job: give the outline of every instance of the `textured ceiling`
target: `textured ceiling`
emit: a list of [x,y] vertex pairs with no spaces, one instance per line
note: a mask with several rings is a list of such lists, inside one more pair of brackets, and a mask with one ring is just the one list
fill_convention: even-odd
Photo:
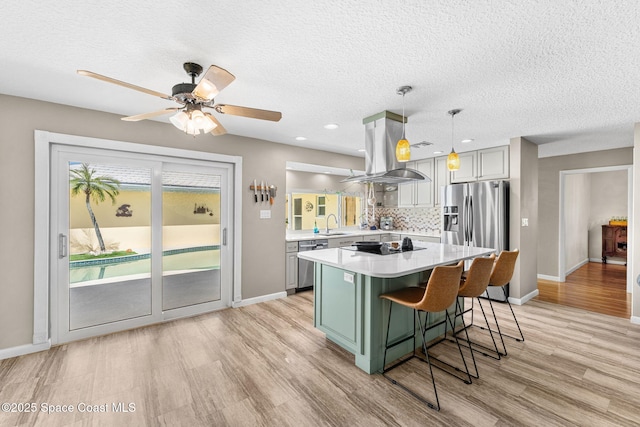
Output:
[[[131,116],[170,107],[174,103],[75,74],[77,69],[85,69],[168,94],[174,84],[189,80],[181,65],[189,60],[207,67],[213,63],[232,72],[237,80],[220,93],[215,101],[283,112],[283,119],[278,123],[221,115],[216,116],[230,133],[354,155],[364,146],[363,118],[384,110],[402,113],[402,97],[396,94],[396,87],[409,84],[415,89],[406,95],[407,135],[412,144],[427,140],[435,145],[413,150],[413,158],[433,157],[433,150],[450,151],[452,122],[446,111],[456,107],[464,109],[455,119],[455,150],[462,151],[507,144],[510,137],[523,136],[540,145],[541,156],[633,145],[633,123],[640,121],[640,6],[638,1],[453,1],[449,0],[293,1],[78,1],[35,2],[14,0],[3,2],[0,35],[0,93],[48,101]],[[322,128],[326,123],[340,124],[336,131]],[[460,144],[462,138],[474,138],[472,143]],[[295,136],[305,136],[307,141],[296,141]],[[200,136],[203,142],[214,136]]]

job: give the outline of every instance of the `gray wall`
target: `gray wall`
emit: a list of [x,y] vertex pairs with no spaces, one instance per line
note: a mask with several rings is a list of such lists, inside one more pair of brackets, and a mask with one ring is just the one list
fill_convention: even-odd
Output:
[[[316,173],[288,170],[286,172],[286,191],[287,193],[293,190],[314,190],[321,191],[326,190],[329,192],[345,192],[363,194],[364,185],[357,183],[344,183],[339,182],[347,177],[321,173]],[[315,161],[314,164],[320,164]]]
[[570,174],[565,177],[565,202],[564,206],[565,218],[565,264],[566,272],[575,269],[588,259],[588,245],[590,200],[591,178],[589,174]]
[[538,255],[538,273],[545,275],[557,277],[559,275],[558,264],[559,230],[559,193],[560,171],[611,166],[627,165],[632,164],[633,148],[621,148],[619,149],[551,157],[538,159],[539,177],[539,190],[538,210],[539,214]]
[[[285,216],[283,191],[286,187],[285,161],[324,164],[343,168],[364,169],[364,159],[279,144],[257,139],[228,135],[221,136],[203,135],[194,138],[180,132],[170,124],[151,121],[123,122],[117,115],[21,98],[0,95],[0,181],[2,241],[0,248],[0,270],[3,276],[0,282],[0,349],[32,343],[33,329],[33,308],[34,204],[34,129],[137,143],[239,156],[243,157],[243,182],[238,183],[243,190],[242,295],[245,299],[284,291]],[[259,210],[266,208],[252,202],[253,193],[247,189],[254,179],[266,179],[278,187],[279,191],[272,208],[272,219],[259,220]]]
[[[537,290],[537,242],[539,226],[538,215],[538,146],[521,137],[510,139],[510,213],[509,244],[510,249],[519,249],[520,253],[510,285],[510,297],[518,299],[527,297]],[[522,218],[527,218],[529,226],[525,227],[520,226]]]

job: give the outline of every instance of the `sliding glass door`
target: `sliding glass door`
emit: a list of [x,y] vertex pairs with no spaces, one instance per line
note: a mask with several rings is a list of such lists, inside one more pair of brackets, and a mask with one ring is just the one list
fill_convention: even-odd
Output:
[[162,262],[163,276],[162,309],[166,310],[219,301],[221,297],[220,249],[226,232],[220,224],[226,222],[225,211],[221,205],[221,196],[220,189],[224,184],[224,171],[183,165],[164,165],[162,176],[163,257]]
[[52,294],[57,294],[53,309],[58,343],[154,323],[171,318],[202,313],[230,305],[232,261],[225,235],[230,231],[229,214],[231,165],[217,163],[139,155],[78,147],[54,146],[52,158],[52,237]]

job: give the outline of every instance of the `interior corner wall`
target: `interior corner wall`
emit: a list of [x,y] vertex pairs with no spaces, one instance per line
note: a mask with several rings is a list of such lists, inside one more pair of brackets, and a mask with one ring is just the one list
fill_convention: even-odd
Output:
[[555,277],[559,277],[559,217],[560,171],[564,171],[612,166],[629,165],[634,154],[633,148],[621,148],[617,149],[542,158],[538,159],[539,174],[538,175],[539,190],[538,210],[539,214],[538,255],[538,274]]
[[[0,246],[0,270],[4,276],[0,283],[0,350],[32,343],[34,312],[33,308],[34,270],[34,221],[36,205],[34,200],[35,178],[35,154],[34,131],[38,130],[112,140],[236,156],[242,156],[242,182],[236,183],[242,190],[242,218],[236,218],[242,225],[242,280],[241,287],[243,299],[284,292],[285,280],[285,215],[286,161],[321,164],[348,169],[364,169],[364,158],[313,150],[235,135],[214,136],[209,134],[195,137],[179,132],[171,124],[149,120],[140,122],[123,122],[118,115],[0,94],[0,192],[3,202],[0,217],[3,242]],[[265,179],[279,189],[273,205],[254,203],[253,194],[248,188],[254,179]],[[271,209],[271,219],[261,221],[259,212],[264,209]],[[250,119],[226,117],[228,121]]]
[[[631,261],[633,285],[632,290],[632,305],[631,310],[632,322],[640,324],[640,256],[636,255],[640,253],[640,197],[633,196],[633,201],[632,220],[629,225],[631,229],[632,241],[632,261]],[[640,165],[640,123],[636,123],[634,129],[634,146],[632,155],[634,165]],[[640,188],[640,174],[634,167],[633,180],[633,187],[637,195]]]
[[[511,282],[509,286],[510,298],[518,299],[529,298],[531,294],[537,291],[537,252],[538,230],[538,146],[521,137],[510,139],[510,194],[509,249],[519,248],[520,253]],[[528,226],[521,226],[522,221],[525,217],[528,221]]]
[[572,271],[588,261],[589,211],[590,206],[591,184],[591,178],[590,174],[583,173],[581,174],[569,174],[565,176],[565,202],[564,206],[565,220],[565,267],[567,271]]

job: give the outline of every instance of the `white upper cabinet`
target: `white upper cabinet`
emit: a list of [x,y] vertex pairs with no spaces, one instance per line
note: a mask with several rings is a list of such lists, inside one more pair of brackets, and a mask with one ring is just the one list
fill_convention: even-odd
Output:
[[478,177],[477,170],[477,151],[473,151],[469,152],[459,153],[460,162],[460,166],[459,170],[452,172],[451,183],[459,183],[466,182],[477,181]]
[[440,203],[441,193],[443,187],[451,183],[451,173],[447,167],[447,156],[435,158],[434,185],[434,204],[439,207]]
[[460,159],[460,170],[452,172],[451,183],[461,183],[482,180],[505,179],[509,178],[509,146],[502,146],[493,148],[469,152],[459,153]]
[[509,178],[509,146],[497,147],[478,151],[478,180],[488,180],[505,178]]
[[420,171],[432,180],[429,182],[421,181],[402,184],[398,185],[398,207],[432,207],[434,204],[434,158],[408,162],[406,167]]

